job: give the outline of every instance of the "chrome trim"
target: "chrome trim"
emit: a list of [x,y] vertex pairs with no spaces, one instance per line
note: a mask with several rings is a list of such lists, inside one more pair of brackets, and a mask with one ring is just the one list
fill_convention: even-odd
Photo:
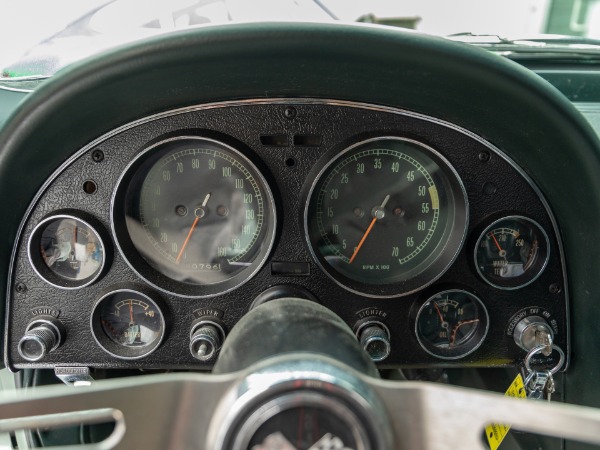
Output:
[[392,432],[387,412],[382,401],[373,391],[370,385],[371,377],[367,377],[328,357],[311,353],[291,353],[270,358],[256,364],[241,374],[245,377],[240,379],[240,372],[234,374],[238,379],[214,410],[207,438],[207,449],[219,450],[228,447],[224,445],[231,442],[233,434],[245,420],[259,408],[273,400],[302,389],[313,392],[319,392],[329,396],[335,396],[345,402],[364,419],[363,428],[370,433],[370,440],[374,442],[373,449],[383,449],[392,448]]
[[[430,296],[420,307],[416,315],[414,332],[418,342],[422,349],[429,354],[439,359],[448,360],[456,360],[461,359],[477,350],[482,345],[486,338],[489,330],[489,315],[485,306],[479,297],[468,291],[463,289],[450,289],[441,291]],[[445,294],[452,293],[454,292],[467,294],[470,298],[475,299],[485,314],[486,324],[484,332],[476,346],[466,352],[456,356],[445,356],[437,354],[428,349],[421,340],[420,334],[418,328],[419,318],[425,306],[436,297]]]
[[348,431],[352,433],[357,446],[350,447],[355,450],[371,450],[368,440],[368,434],[353,411],[336,398],[331,396],[326,396],[324,392],[318,391],[310,391],[303,393],[301,397],[292,390],[291,392],[275,398],[262,405],[246,418],[233,439],[232,450],[247,450],[252,439],[261,426],[278,414],[295,407],[305,407],[318,406],[340,419],[348,425]]
[[[481,279],[491,286],[498,289],[511,291],[512,290],[516,290],[524,287],[535,281],[543,273],[549,261],[551,252],[550,243],[547,233],[539,223],[528,217],[517,215],[509,215],[511,216],[506,216],[494,221],[485,227],[484,231],[481,233],[476,242],[473,255],[475,268]],[[546,258],[542,266],[531,280],[523,284],[512,287],[510,286],[506,287],[494,284],[482,273],[477,262],[477,252],[482,239],[497,224],[505,220],[515,220],[515,219],[531,223],[538,228],[546,242],[547,252]]]
[[[303,219],[305,239],[312,257],[321,270],[332,280],[341,287],[355,294],[371,298],[396,298],[406,296],[419,291],[432,284],[446,272],[455,261],[463,246],[465,241],[469,223],[469,208],[468,197],[462,179],[447,159],[435,149],[419,141],[408,138],[388,135],[368,139],[354,143],[330,159],[314,178],[311,185],[304,208],[304,215]],[[394,295],[378,295],[353,289],[334,277],[331,272],[337,272],[344,278],[352,279],[350,277],[339,272],[333,266],[325,267],[319,259],[310,239],[309,230],[309,210],[312,202],[315,189],[327,171],[335,164],[341,161],[344,156],[362,145],[382,140],[393,140],[407,142],[423,148],[440,159],[455,177],[463,196],[465,212],[465,224],[456,249],[447,264],[430,280],[414,289]],[[421,275],[440,259],[447,247],[448,242],[443,243],[441,239],[434,248],[434,252],[438,245],[443,245],[437,256],[426,266],[414,276],[403,281],[411,280]],[[392,287],[395,283],[376,285],[370,284],[364,281],[353,280],[368,286],[380,286]],[[458,219],[455,218],[454,222],[450,224],[451,228],[449,232],[448,238],[452,237],[455,232],[454,227]],[[328,156],[324,154],[321,159]],[[460,199],[456,198],[457,204]],[[431,253],[429,258],[435,254]],[[443,166],[438,167],[443,170]]]
[[[277,227],[277,213],[273,195],[269,185],[261,172],[245,154],[229,145],[214,139],[191,135],[181,135],[176,137],[163,140],[143,149],[130,161],[122,172],[114,187],[110,202],[110,218],[111,232],[117,248],[127,265],[143,280],[151,286],[165,293],[187,298],[208,298],[227,293],[238,288],[250,280],[262,269],[271,253],[274,244]],[[131,262],[121,247],[115,226],[115,203],[117,194],[126,176],[132,167],[139,161],[143,159],[156,148],[165,144],[184,140],[194,140],[208,142],[225,147],[254,171],[264,190],[266,195],[264,210],[270,209],[272,217],[272,223],[265,222],[266,232],[265,240],[268,240],[268,247],[263,258],[258,263],[255,268],[238,283],[227,289],[210,294],[198,295],[187,295],[171,291],[150,281]],[[247,269],[244,269],[232,277],[218,283],[213,283],[208,286],[217,286],[222,283],[226,283],[245,273]],[[157,269],[149,264],[151,269],[168,278]],[[203,285],[195,285],[197,289],[202,289]],[[272,229],[269,236],[268,230],[270,225]],[[176,284],[182,282],[173,280]]]
[[[85,220],[70,214],[55,214],[47,217],[40,221],[32,230],[27,243],[27,253],[30,265],[36,274],[47,283],[54,287],[65,290],[76,290],[93,284],[103,273],[106,263],[106,255],[107,249],[105,244],[97,230]],[[82,280],[85,281],[83,284],[71,287],[69,286],[63,286],[52,282],[42,275],[38,270],[34,262],[35,258],[32,253],[33,238],[41,227],[46,225],[51,222],[60,219],[71,219],[84,224],[95,236],[95,237],[102,246],[102,262],[95,274],[90,277],[88,281]],[[79,280],[69,280],[72,284],[77,284]],[[50,267],[47,268],[53,273]],[[56,275],[57,279],[61,276]]]

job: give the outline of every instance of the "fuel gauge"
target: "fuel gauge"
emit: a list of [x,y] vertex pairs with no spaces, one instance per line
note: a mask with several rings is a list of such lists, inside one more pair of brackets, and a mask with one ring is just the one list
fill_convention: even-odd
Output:
[[488,314],[482,302],[474,295],[466,291],[456,289],[441,292],[430,298],[422,305],[417,314],[416,323],[416,336],[421,346],[425,351],[438,358],[445,359],[456,359],[461,358],[475,351],[481,344],[485,338],[488,328]]
[[521,288],[531,283],[542,273],[549,259],[549,243],[547,235],[540,225],[530,219],[519,216],[509,216],[496,221],[486,228],[478,240],[475,250],[475,261],[478,274],[489,284],[500,289],[511,290]]

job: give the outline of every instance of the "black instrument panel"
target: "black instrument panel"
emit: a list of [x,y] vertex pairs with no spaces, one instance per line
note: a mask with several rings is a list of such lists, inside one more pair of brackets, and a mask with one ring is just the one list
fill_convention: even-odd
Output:
[[[566,281],[559,238],[549,209],[529,179],[502,154],[477,136],[438,120],[397,110],[341,102],[278,100],[218,104],[166,113],[118,129],[75,154],[48,182],[24,222],[13,267],[7,335],[7,362],[11,368],[83,365],[92,367],[209,368],[213,361],[200,362],[189,353],[190,331],[197,317],[207,311],[215,312],[227,332],[263,292],[277,286],[300,289],[339,315],[352,327],[373,316],[389,329],[391,352],[380,366],[502,366],[518,364],[526,354],[515,343],[510,332],[513,318],[526,308],[544,310],[552,320],[556,345],[568,350]],[[133,245],[128,239],[128,219],[121,207],[123,179],[139,156],[166,143],[185,139],[215,143],[238,163],[239,176],[205,152],[198,159],[186,149],[169,154],[185,156],[183,170],[200,163],[234,179],[230,198],[240,188],[240,202],[234,209],[224,200],[211,204],[223,188],[218,180],[189,200],[172,198],[174,216],[182,220],[177,239],[161,241],[160,221],[167,216],[153,216],[143,225],[172,266],[162,271],[144,255],[143,244]],[[412,193],[406,209],[400,204],[403,196],[374,192],[375,200],[350,208],[358,222],[326,222],[319,233],[330,242],[319,249],[309,230],[314,210],[325,215],[340,202],[310,208],[313,188],[331,195],[347,180],[341,174],[328,184],[320,180],[329,165],[337,171],[337,157],[354,146],[383,139],[412,143],[435,157],[435,165],[416,154],[404,165],[395,166],[390,153],[358,154],[366,161],[406,176],[398,190]],[[104,245],[102,272],[86,285],[71,289],[41,277],[29,241],[41,224],[58,214],[93,224]],[[413,233],[432,230],[433,213],[437,208],[450,231],[435,239],[401,239],[403,246],[423,244],[429,255],[412,275],[396,275],[393,282],[379,286],[367,276],[336,277],[336,264],[362,256],[355,241],[344,254],[344,239],[334,240],[334,226],[343,227],[336,235],[372,237],[386,228],[385,236],[395,239],[405,219]],[[151,352],[135,351],[143,356],[127,359],[100,346],[94,334],[102,332],[91,313],[102,299],[117,291],[138,291],[152,300],[135,303],[115,303],[114,310],[131,311],[131,320],[119,342],[128,347],[144,328],[133,320],[134,305],[138,317],[150,312],[168,317]],[[172,270],[183,257],[181,246],[202,230],[203,219],[218,218],[226,225],[237,212],[248,238],[234,233],[217,240],[213,256],[193,263],[214,266],[213,259],[251,264],[251,270],[232,271],[227,280],[188,282],[176,279]],[[435,296],[448,291],[465,293],[477,307],[478,317],[486,317],[485,329],[462,324],[459,315],[445,345],[452,346],[464,341],[469,351],[450,349],[457,358],[443,358],[423,345],[417,324],[423,310],[436,314]],[[54,316],[65,328],[62,344],[39,361],[29,362],[15,350],[29,323],[39,316]],[[505,282],[515,289],[507,289],[482,276],[476,255],[488,250],[490,270],[504,270],[509,263],[491,252],[506,253],[503,235],[512,246],[512,274],[532,271],[530,284]],[[505,219],[518,217],[536,224],[547,238],[546,259],[530,240],[518,239],[519,230],[495,227]],[[357,197],[381,176],[359,173],[361,167],[352,165],[353,172],[346,182],[357,184]],[[249,194],[267,197],[261,205],[268,207],[262,229],[257,226],[258,207],[243,206]],[[436,165],[444,168],[446,176],[419,184],[419,173],[429,175]],[[158,170],[161,184],[176,178],[179,165],[175,157],[168,175]],[[392,242],[384,248],[401,260],[411,254]],[[187,179],[185,193],[211,175]],[[149,168],[133,187],[142,191]],[[441,192],[453,192],[452,201],[440,202]],[[74,243],[94,254],[83,237]],[[455,308],[472,322],[474,313]],[[250,191],[242,184],[261,179]],[[398,220],[386,224],[380,212]],[[212,231],[228,228],[214,221]],[[202,236],[208,253],[212,239]],[[454,300],[442,299],[451,311]],[[411,166],[418,173],[410,181]],[[391,150],[378,146],[367,151]],[[490,247],[480,251],[481,240]],[[406,150],[390,149],[404,156]],[[68,250],[60,259],[68,262]],[[141,209],[131,208],[134,217]]]

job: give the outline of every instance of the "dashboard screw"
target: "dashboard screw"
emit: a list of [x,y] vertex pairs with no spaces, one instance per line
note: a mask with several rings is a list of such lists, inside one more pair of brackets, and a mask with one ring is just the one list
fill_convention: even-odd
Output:
[[549,287],[549,292],[552,294],[557,294],[561,292],[561,288],[559,284],[557,283],[552,283]]
[[480,161],[485,162],[489,161],[490,159],[490,153],[486,151],[481,151],[478,156]]
[[93,161],[98,163],[103,161],[104,159],[104,153],[100,150],[94,150],[91,155]]
[[295,118],[297,114],[297,110],[295,108],[291,107],[287,107],[284,111],[284,116],[289,119],[291,119]]
[[26,285],[24,283],[18,282],[15,287],[15,291],[18,293],[24,293],[27,289]]

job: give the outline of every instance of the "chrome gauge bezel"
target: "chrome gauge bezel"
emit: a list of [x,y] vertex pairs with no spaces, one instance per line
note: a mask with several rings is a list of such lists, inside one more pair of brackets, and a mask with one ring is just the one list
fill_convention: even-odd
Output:
[[[257,274],[263,267],[273,248],[277,226],[277,213],[274,199],[270,186],[262,172],[253,162],[248,155],[249,151],[241,151],[242,145],[235,147],[217,139],[196,135],[181,135],[160,140],[141,151],[126,167],[121,174],[112,195],[110,209],[111,219],[111,230],[118,250],[130,268],[141,278],[153,287],[163,292],[189,298],[205,298],[223,294],[238,288]],[[133,243],[125,222],[124,206],[128,188],[141,166],[153,157],[158,161],[164,156],[157,157],[154,153],[162,151],[162,147],[169,144],[175,144],[180,141],[184,142],[195,141],[204,142],[221,147],[230,152],[252,171],[254,176],[261,185],[260,187],[264,194],[264,212],[271,217],[265,217],[264,222],[266,229],[263,239],[263,243],[258,255],[246,269],[221,282],[210,284],[193,284],[177,281],[156,269],[143,258]]]
[[[414,334],[421,348],[430,355],[443,360],[456,360],[461,359],[471,354],[481,347],[487,336],[489,329],[489,315],[487,309],[481,299],[471,291],[456,288],[458,289],[449,289],[437,292],[427,296],[426,300],[421,302],[414,317]],[[436,297],[452,293],[466,294],[478,306],[478,311],[484,313],[480,317],[484,320],[483,327],[479,327],[469,339],[467,342],[453,350],[443,349],[434,346],[423,340],[419,328],[419,319],[428,304],[436,298]]]
[[[46,217],[35,226],[30,235],[27,245],[27,253],[29,262],[34,271],[39,277],[52,286],[64,290],[76,290],[91,285],[96,281],[105,273],[107,266],[107,261],[111,256],[111,248],[106,246],[110,241],[106,232],[100,223],[88,214],[80,211],[64,211],[55,213]],[[81,280],[74,280],[65,278],[60,276],[51,270],[44,262],[40,254],[40,240],[43,233],[52,222],[63,219],[70,219],[84,225],[94,236],[102,248],[102,260],[99,266],[92,275]]]
[[[326,275],[341,287],[353,293],[372,298],[391,298],[407,296],[432,284],[444,274],[456,259],[465,242],[469,220],[469,207],[467,193],[461,178],[450,162],[438,151],[420,141],[400,136],[384,135],[358,141],[331,156],[331,153],[326,154],[327,162],[314,178],[308,192],[304,210],[303,222],[305,237],[305,241],[314,260]],[[420,148],[425,155],[436,163],[450,184],[449,191],[453,201],[452,217],[435,248],[419,266],[420,270],[412,277],[402,281],[385,284],[370,284],[366,282],[353,279],[342,274],[327,262],[317,247],[313,237],[314,233],[310,222],[314,220],[316,197],[326,174],[351,153],[363,146],[377,142],[390,140],[409,143]]]
[[[529,285],[539,278],[548,264],[551,251],[549,238],[547,233],[543,227],[536,221],[528,217],[520,215],[503,216],[487,225],[478,238],[475,244],[473,255],[473,262],[478,275],[483,280],[492,287],[503,290],[516,290]],[[482,272],[479,266],[478,259],[478,251],[483,238],[500,223],[507,220],[511,220],[527,222],[539,232],[545,246],[545,254],[540,261],[536,261],[535,266],[530,274],[525,274],[519,277],[507,279],[506,284],[501,284],[497,282],[490,280],[487,275]]]
[[[112,290],[101,297],[94,304],[90,318],[90,328],[95,341],[106,353],[116,358],[124,360],[137,360],[148,356],[158,349],[164,340],[167,333],[167,328],[170,322],[170,316],[165,302],[159,297],[148,292],[142,292],[142,290],[126,288]],[[152,304],[160,313],[160,334],[154,341],[146,345],[137,347],[128,347],[118,344],[107,335],[101,323],[101,314],[106,302],[110,300],[117,294],[125,294],[140,299],[145,302]]]

